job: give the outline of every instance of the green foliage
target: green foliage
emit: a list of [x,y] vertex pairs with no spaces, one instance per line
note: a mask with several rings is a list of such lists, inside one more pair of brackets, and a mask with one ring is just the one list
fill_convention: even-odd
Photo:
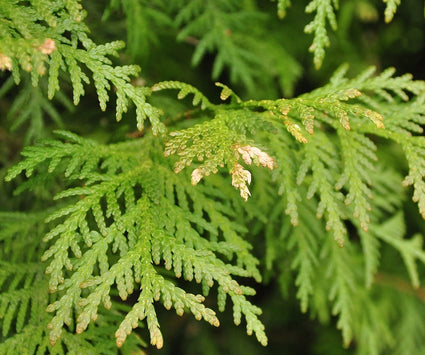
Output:
[[[125,0],[82,4],[78,1],[19,0],[0,3],[0,67],[4,81],[0,90],[0,177],[5,180],[0,195],[0,354],[83,354],[141,353],[147,343],[175,354],[173,335],[193,349],[200,345],[208,353],[220,353],[225,346],[231,354],[237,350],[228,338],[229,322],[240,325],[262,345],[276,354],[276,328],[268,334],[269,323],[285,324],[296,304],[313,319],[287,326],[302,334],[306,328],[314,333],[312,343],[334,338],[333,326],[340,330],[343,346],[356,354],[419,353],[425,347],[421,322],[425,314],[422,281],[425,259],[423,241],[425,210],[425,83],[406,73],[396,77],[394,68],[379,70],[365,61],[339,67],[325,84],[317,85],[318,75],[307,84],[316,88],[298,93],[306,49],[298,50],[307,41],[292,38],[286,26],[312,35],[313,66],[320,68],[326,61],[324,49],[331,46],[327,26],[336,31],[344,16],[357,14],[359,4],[350,3],[339,12],[339,2],[329,0],[260,2],[256,1],[163,1]],[[391,21],[401,1],[385,1],[385,22]],[[89,28],[100,18],[111,27],[103,33],[90,33]],[[222,325],[227,336],[223,339],[209,327]],[[303,353],[334,352],[314,345]],[[143,78],[139,77],[138,61],[146,64]],[[177,51],[189,56],[181,62],[173,56]],[[269,351],[250,344],[252,354]],[[127,37],[128,55],[121,54]],[[108,110],[112,92],[117,98]],[[165,77],[168,70],[175,71],[174,77]],[[209,77],[223,82],[209,83]]]
[[128,49],[132,57],[145,60],[148,59],[151,47],[158,45],[160,40],[156,31],[162,31],[164,27],[173,27],[173,22],[167,14],[169,5],[165,1],[159,0],[155,1],[137,0],[111,0],[103,15],[103,21],[108,20],[113,13],[121,9],[125,13]]
[[[187,309],[198,319],[202,318],[217,327],[219,323],[214,311],[203,305],[204,297],[185,292],[162,275],[161,270],[152,266],[164,264],[165,270],[173,269],[175,276],[202,284],[202,290],[205,296],[216,282],[220,298],[220,308],[224,310],[224,301],[228,293],[234,305],[235,323],[240,324],[241,313],[246,316],[248,333],[255,332],[259,341],[265,344],[267,340],[261,323],[256,319],[260,311],[245,299],[245,294],[252,295],[253,289],[240,286],[230,275],[260,278],[256,265],[257,261],[249,252],[250,247],[237,233],[243,226],[232,225],[220,203],[206,199],[194,189],[186,179],[166,169],[167,163],[161,156],[152,161],[151,150],[157,144],[151,139],[109,146],[101,146],[66,132],[57,133],[70,142],[48,141],[41,145],[30,148],[23,152],[26,159],[11,169],[7,179],[11,179],[24,170],[28,178],[35,173],[63,173],[68,179],[81,181],[85,186],[68,189],[56,196],[56,199],[79,195],[80,201],[63,207],[48,217],[49,222],[65,217],[64,221],[56,225],[44,238],[46,242],[56,240],[44,253],[42,260],[53,259],[45,271],[50,275],[49,292],[61,291],[63,295],[46,309],[56,314],[49,324],[50,331],[50,342],[54,344],[60,338],[64,324],[69,325],[74,308],[83,307],[78,313],[76,328],[78,333],[83,332],[91,321],[97,319],[97,309],[101,301],[106,308],[111,308],[110,288],[115,282],[120,298],[125,300],[134,292],[137,284],[141,291],[138,300],[116,331],[117,343],[120,347],[138,321],[146,318],[151,337],[151,344],[161,348],[163,341],[153,305],[154,301],[161,301],[167,309],[173,307],[180,316]],[[235,265],[229,265],[217,257],[215,253],[223,254],[230,260],[235,257]],[[207,230],[211,235],[211,241],[202,238],[199,231]],[[203,219],[203,212],[209,216],[210,221]],[[81,294],[86,287],[89,293]],[[188,206],[193,204],[193,210]]]
[[[301,68],[299,64],[288,52],[282,44],[276,41],[265,42],[260,39],[266,35],[266,26],[267,16],[255,10],[255,5],[251,2],[251,9],[239,1],[223,1],[191,1],[182,6],[176,16],[176,25],[181,28],[176,39],[195,45],[192,60],[192,65],[199,65],[207,53],[216,53],[212,70],[212,79],[217,80],[222,74],[225,68],[229,69],[231,81],[239,83],[249,92],[255,93],[255,82],[263,81],[265,86],[272,85],[272,81],[277,77],[281,89],[287,95],[293,95],[294,83],[299,77],[301,73]],[[248,25],[251,31],[245,31]],[[281,64],[282,58],[286,63]]]
[[286,15],[286,9],[291,6],[291,1],[289,0],[278,0],[277,3],[278,12],[278,16],[283,19]]
[[[46,133],[46,125],[44,116],[48,116],[58,127],[62,127],[63,123],[58,110],[46,96],[42,90],[45,89],[41,84],[37,87],[34,87],[29,80],[25,80],[22,88],[16,97],[8,112],[8,119],[14,123],[10,126],[12,131],[16,130],[26,123],[28,123],[28,127],[25,134],[25,143],[28,143],[38,138],[42,138]],[[57,100],[71,112],[73,108],[71,101],[59,91],[56,96]],[[13,78],[9,78],[7,82],[3,85],[4,94],[13,87]]]
[[385,16],[385,20],[386,22],[390,22],[392,20],[397,9],[397,6],[399,6],[401,1],[399,0],[384,0],[384,3],[386,3]]
[[241,29],[234,25],[246,22],[260,21],[254,12],[244,11],[240,3],[236,1],[192,1],[182,8],[176,19],[180,26],[186,24],[178,35],[178,39],[183,40],[189,36],[201,38],[192,57],[192,63],[195,65],[199,64],[207,51],[218,51],[214,64],[212,72],[213,79],[217,79],[222,72],[224,66],[230,66],[232,80],[241,80],[245,86],[253,86],[253,78],[245,76],[243,72],[252,72],[251,68],[255,68],[259,63],[253,55],[242,46],[242,41],[250,39],[238,33]]
[[306,33],[314,33],[314,39],[312,44],[308,50],[314,54],[314,62],[317,69],[319,69],[322,63],[325,53],[324,48],[329,46],[330,44],[326,29],[327,20],[333,30],[337,30],[337,24],[334,10],[338,8],[338,0],[312,0],[306,8],[306,12],[309,13],[316,12],[314,19],[304,29]]
[[56,92],[60,90],[59,77],[60,71],[67,71],[73,87],[73,101],[76,106],[85,92],[83,82],[89,84],[90,80],[81,67],[82,63],[92,74],[92,79],[97,92],[100,106],[102,110],[106,110],[106,104],[109,100],[109,91],[113,85],[116,91],[116,119],[120,120],[123,113],[127,112],[130,102],[135,103],[136,109],[138,126],[141,131],[145,119],[149,118],[156,132],[162,132],[163,128],[158,120],[159,112],[145,101],[145,90],[132,86],[129,77],[138,75],[139,69],[136,65],[114,66],[108,56],[118,56],[118,50],[122,49],[124,45],[120,40],[103,45],[96,45],[87,35],[88,29],[82,21],[85,17],[85,13],[78,1],[59,2],[46,0],[33,2],[29,5],[21,1],[2,3],[2,11],[5,20],[2,25],[2,36],[0,44],[0,68],[13,71],[15,82],[20,82],[20,72],[19,67],[30,73],[33,86],[37,86],[40,76],[46,74],[46,63],[49,63],[48,78],[48,99],[53,98]]
[[[40,241],[46,230],[43,221],[48,213],[24,213],[2,212],[0,216],[0,238],[3,247],[1,251],[2,255],[0,283],[2,292],[0,296],[1,334],[0,354],[7,354],[17,353],[24,354],[43,353],[47,352],[53,354],[78,354],[82,352],[89,354],[107,354],[114,350],[115,346],[114,342],[110,340],[111,325],[117,318],[119,314],[116,310],[101,315],[97,324],[91,328],[82,337],[76,337],[72,335],[73,324],[69,324],[71,332],[65,331],[60,342],[53,346],[49,342],[47,325],[50,319],[46,310],[49,300],[53,300],[48,291],[48,278],[45,274],[45,266],[39,261],[39,254],[43,247]],[[144,344],[133,336],[129,341],[129,348]],[[100,344],[93,346],[93,339],[102,339]],[[14,254],[13,250],[21,250]]]
[[[328,22],[332,30],[336,31],[338,26],[336,14],[337,10],[339,10],[339,0],[311,0],[305,8],[305,13],[314,13],[314,19],[305,26],[304,31],[308,34],[314,34],[313,42],[309,48],[309,51],[313,53],[314,59],[313,59],[316,69],[320,68],[323,62],[325,55],[325,48],[330,46],[330,40],[327,31],[327,26]],[[391,22],[397,9],[400,4],[401,0],[382,0],[386,3],[385,14],[385,20],[387,23]],[[365,17],[372,16],[372,9],[370,3],[361,1],[358,5],[360,15]],[[278,0],[278,15],[282,18],[286,16],[286,10],[291,4],[289,0]]]

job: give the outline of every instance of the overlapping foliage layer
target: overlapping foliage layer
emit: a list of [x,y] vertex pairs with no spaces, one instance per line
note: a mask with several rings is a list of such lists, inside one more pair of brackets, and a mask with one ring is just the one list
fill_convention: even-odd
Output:
[[[270,19],[273,14],[253,1],[112,1],[101,9],[105,21],[115,22],[118,10],[125,15],[130,57],[118,58],[124,42],[95,43],[85,22],[86,13],[79,1],[1,1],[0,67],[5,80],[0,90],[12,131],[23,132],[25,144],[20,161],[12,165],[8,159],[1,160],[2,193],[0,219],[1,266],[0,279],[1,354],[18,353],[115,353],[120,346],[124,353],[136,351],[148,342],[160,349],[167,341],[160,329],[159,304],[181,316],[186,313],[219,327],[221,315],[216,311],[233,313],[233,320],[263,345],[268,344],[267,327],[254,297],[262,282],[277,281],[282,292],[281,303],[290,302],[285,292],[292,289],[302,309],[324,325],[336,318],[336,327],[341,330],[343,344],[361,354],[379,354],[388,351],[417,354],[424,347],[421,322],[425,312],[420,282],[425,256],[422,233],[425,214],[425,82],[414,80],[410,74],[398,76],[392,68],[378,72],[373,66],[356,75],[348,75],[348,65],[342,65],[324,86],[292,98],[302,67],[295,51],[280,44],[281,38]],[[149,54],[172,34],[183,52],[190,48],[193,66],[200,66],[212,54],[212,79],[229,78],[229,85],[216,82],[216,98],[202,92],[215,92],[201,82],[198,89],[178,74],[166,81],[157,81],[156,63],[149,65],[153,72],[140,79],[138,66],[125,62],[130,59],[149,62]],[[320,68],[328,45],[327,23],[337,31],[338,1],[315,0],[305,3],[305,12],[315,14],[304,30],[314,35],[310,48],[315,66]],[[102,130],[97,114],[91,113],[96,99],[105,115],[121,120],[136,117],[124,134],[99,133],[98,139],[72,133],[71,117],[83,116],[93,130]],[[278,0],[276,13],[284,21],[291,16],[291,2]],[[400,1],[386,1],[385,21],[390,22]],[[159,68],[176,65],[158,53]],[[87,4],[89,19],[99,13],[98,5]],[[16,149],[5,139],[0,148],[9,153]],[[418,217],[408,227],[406,211]],[[270,99],[256,99],[262,87]],[[408,201],[409,195],[417,205],[414,211]],[[147,327],[145,334],[132,329]],[[188,79],[197,71],[187,69]],[[275,98],[280,91],[288,98]]]

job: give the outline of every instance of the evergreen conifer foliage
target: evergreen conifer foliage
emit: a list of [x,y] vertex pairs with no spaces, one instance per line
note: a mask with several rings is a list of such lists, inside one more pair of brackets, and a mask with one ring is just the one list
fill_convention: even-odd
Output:
[[[279,303],[291,302],[285,294],[292,291],[301,309],[326,327],[331,321],[341,331],[342,343],[359,354],[380,354],[390,350],[417,353],[423,346],[420,315],[425,315],[421,281],[425,260],[423,241],[425,210],[425,83],[407,74],[397,75],[393,67],[382,71],[370,66],[358,75],[350,75],[348,64],[339,67],[324,86],[290,98],[301,72],[301,60],[271,34],[270,41],[260,39],[274,26],[266,21],[286,22],[296,4],[283,0],[260,5],[258,1],[165,1],[111,1],[98,7],[75,0],[0,1],[0,68],[5,79],[0,96],[8,105],[7,123],[26,138],[19,162],[0,161],[0,177],[6,181],[4,199],[12,207],[0,209],[0,295],[1,353],[105,354],[135,352],[150,344],[161,349],[167,342],[167,324],[160,315],[162,307],[219,327],[223,312],[231,312],[234,324],[241,325],[264,346],[273,341],[267,337],[267,319],[254,296],[264,282],[276,281],[282,291]],[[174,35],[172,47],[192,49],[192,75],[202,68],[210,55],[212,72],[194,84],[173,79],[156,80],[157,73],[139,79],[140,69],[127,61],[143,57],[145,62],[161,41],[169,40]],[[111,111],[117,122],[134,116],[137,130],[117,139],[107,132],[101,133],[102,141],[71,132],[70,112],[87,113],[89,105],[84,100],[94,101],[108,117]],[[308,16],[315,14],[304,30],[313,36],[313,64],[320,69],[330,42],[326,26],[337,31],[339,1],[313,0],[301,4]],[[91,12],[107,21],[124,16],[131,59],[120,54],[125,43],[115,38],[103,45],[89,30]],[[386,1],[385,21],[391,21],[401,1]],[[287,92],[288,97],[256,98],[263,84],[266,93]],[[209,91],[204,84],[207,77],[226,79]],[[244,27],[246,21],[254,25],[249,34]],[[418,215],[412,228],[409,212]],[[415,205],[414,213],[407,199],[409,194]],[[266,69],[275,62],[282,68]],[[163,63],[176,65],[169,57]],[[149,31],[149,24],[159,32]]]

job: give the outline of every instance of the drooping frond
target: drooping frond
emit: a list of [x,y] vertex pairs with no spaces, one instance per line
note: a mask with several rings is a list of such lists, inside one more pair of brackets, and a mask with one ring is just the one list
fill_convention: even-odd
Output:
[[414,188],[413,201],[418,203],[420,213],[425,219],[425,141],[424,137],[413,137],[408,140],[404,137],[403,141],[400,142],[408,160],[409,166],[409,174],[405,178],[403,185],[407,187],[411,185]]
[[[268,142],[260,143],[272,148],[269,161],[282,172],[280,192],[287,188],[288,210],[295,225],[297,217],[296,206],[299,198],[291,176],[287,169],[289,156],[290,165],[298,167],[297,185],[305,180],[309,187],[307,198],[312,198],[317,191],[319,198],[317,216],[325,215],[328,229],[333,231],[335,239],[342,246],[346,230],[343,220],[350,214],[359,220],[362,229],[367,230],[370,219],[372,192],[370,175],[374,170],[376,145],[364,133],[374,134],[395,140],[404,147],[409,165],[417,167],[406,180],[405,184],[415,184],[414,200],[419,202],[419,209],[423,210],[423,191],[422,155],[422,137],[413,137],[406,129],[419,132],[423,117],[420,113],[424,106],[420,95],[425,93],[425,83],[412,80],[410,76],[393,77],[394,71],[390,69],[375,77],[373,67],[351,80],[344,77],[347,67],[342,67],[333,77],[328,85],[294,99],[265,100],[257,101],[251,100],[244,102],[227,87],[222,88],[222,100],[233,94],[234,99],[228,106],[218,107],[210,106],[211,113],[204,114],[211,119],[187,129],[173,132],[165,150],[166,156],[174,154],[180,157],[175,166],[176,173],[194,163],[195,158],[201,163],[192,173],[192,183],[196,183],[205,176],[217,172],[219,167],[227,167],[233,178],[238,177],[238,181],[233,180],[233,185],[239,189],[245,200],[251,194],[247,188],[251,180],[251,174],[238,163],[240,156],[249,164],[243,153],[247,143],[256,139],[253,133],[253,129],[279,133],[279,137],[268,138]],[[383,118],[389,104],[398,98],[407,100],[409,94],[419,95],[418,99],[401,105],[412,123],[403,122],[396,124],[401,116],[391,116]],[[195,93],[195,105],[201,101],[203,96],[193,88],[174,82],[159,88],[180,88],[185,95],[189,92]],[[321,130],[324,124],[337,132],[338,141],[331,140]],[[287,141],[283,129],[291,134],[300,144]],[[301,157],[292,155],[293,150],[298,150]],[[415,157],[411,153],[414,141],[417,147],[414,151]],[[246,118],[250,110],[250,123]],[[280,159],[274,160],[273,153]],[[345,208],[342,202],[350,207]]]
[[[319,285],[313,282],[314,278],[331,274],[328,287],[323,289],[322,297],[330,296],[330,304],[333,314],[338,316],[338,326],[342,331],[344,342],[347,346],[353,338],[363,337],[361,348],[363,352],[368,351],[383,338],[377,349],[392,344],[385,323],[377,320],[381,311],[368,303],[369,294],[356,292],[357,287],[372,284],[379,266],[380,250],[388,244],[396,248],[404,260],[414,285],[418,286],[417,260],[423,261],[420,235],[411,240],[404,239],[403,218],[389,219],[395,223],[389,226],[380,219],[387,218],[400,208],[400,190],[390,186],[402,182],[389,173],[376,170],[378,143],[371,136],[380,136],[398,143],[405,141],[417,141],[418,148],[423,146],[421,138],[411,136],[421,132],[423,105],[421,99],[425,89],[424,82],[412,81],[410,76],[393,77],[393,70],[388,70],[377,76],[372,76],[374,72],[371,68],[352,80],[344,79],[344,68],[335,74],[329,85],[295,99],[283,100],[241,101],[235,98],[228,109],[217,108],[226,119],[231,132],[243,131],[249,139],[257,140],[269,148],[277,168],[273,176],[284,194],[282,202],[292,217],[292,223],[300,225],[292,229],[287,225],[288,219],[280,218],[283,224],[278,237],[290,238],[290,252],[294,253],[292,264],[296,271],[296,282],[303,311],[312,301],[312,309],[325,319],[331,316],[321,302]],[[307,216],[303,199],[307,197],[317,201],[316,214],[325,216],[326,226],[341,246],[346,237],[347,231],[345,220],[349,218],[358,229],[365,255],[364,274],[351,267],[355,248],[351,245],[340,250],[326,239],[324,249],[320,255],[326,262],[323,270],[314,269],[321,263],[314,248],[315,234],[324,232],[320,222],[315,225],[311,221],[299,223],[299,209],[303,208],[303,218]],[[218,141],[208,142],[215,130],[201,129],[213,125],[216,115],[210,120],[183,132],[186,138],[172,151],[182,158],[191,151],[191,144],[204,144],[208,147],[216,147]],[[252,110],[251,124],[258,129],[252,137],[253,131],[244,129],[244,120],[239,118],[248,110]],[[267,254],[268,265],[282,253],[282,248],[275,249],[275,242],[270,242],[274,250]],[[368,312],[376,317],[358,315],[355,309],[371,307]],[[193,163],[195,152],[204,149],[199,146],[182,166]],[[272,218],[285,210],[280,204],[271,213]],[[364,335],[365,329],[379,329],[377,335]],[[422,154],[411,157],[406,154],[407,161],[422,160]],[[267,230],[266,241],[271,241],[274,230]],[[389,108],[395,102],[402,108],[397,112]],[[294,170],[298,172],[298,186],[294,183]],[[420,96],[412,101],[407,100],[411,94]],[[233,94],[226,87],[224,98]],[[301,194],[303,185],[308,187],[307,192]],[[331,140],[329,131],[337,133]],[[312,230],[306,230],[305,224],[311,225]],[[420,169],[421,165],[417,161],[414,165]],[[211,156],[217,150],[210,150]],[[225,149],[232,150],[230,145]],[[207,133],[205,138],[201,132]]]
[[329,46],[330,42],[326,28],[328,22],[333,30],[337,30],[337,23],[335,14],[335,10],[338,9],[338,0],[313,0],[306,6],[306,13],[315,13],[314,19],[310,23],[306,25],[304,31],[309,34],[314,33],[313,43],[308,50],[314,54],[314,63],[317,69],[321,67],[325,54],[325,48]]
[[[51,292],[59,291],[60,295],[47,309],[55,314],[50,322],[50,342],[55,343],[60,338],[64,324],[69,325],[73,312],[80,308],[76,327],[78,334],[86,329],[91,320],[96,319],[100,302],[109,309],[111,288],[114,284],[123,300],[140,288],[139,299],[116,332],[117,344],[122,345],[129,331],[137,325],[136,319],[146,319],[152,344],[161,347],[162,339],[153,303],[160,301],[168,309],[173,306],[178,314],[188,310],[198,319],[202,318],[214,325],[220,324],[214,311],[203,304],[204,297],[185,292],[163,275],[158,267],[151,265],[164,265],[166,269],[172,269],[177,277],[201,283],[204,294],[215,284],[221,292],[230,296],[234,304],[236,314],[244,314],[247,320],[247,332],[254,332],[261,343],[266,344],[264,329],[257,319],[259,312],[245,297],[254,291],[240,285],[233,276],[254,277],[260,281],[256,260],[249,251],[250,245],[239,236],[244,229],[230,221],[231,211],[221,206],[220,202],[194,188],[185,176],[174,174],[160,155],[152,155],[156,144],[154,139],[129,142],[111,146],[101,146],[66,132],[59,132],[59,136],[71,142],[47,141],[22,153],[27,158],[10,171],[9,180],[24,170],[29,178],[34,172],[62,173],[71,180],[83,180],[86,186],[68,189],[59,194],[56,198],[80,197],[77,201],[53,213],[48,221],[62,220],[43,238],[50,246],[43,256],[43,260],[51,260],[47,270],[50,275],[49,286]],[[235,322],[239,323],[240,316],[235,316]],[[202,216],[208,214],[208,221]]]
[[[186,167],[191,166],[195,158],[200,162],[199,166],[192,171],[192,184],[196,185],[204,176],[217,173],[219,168],[226,167],[232,176],[232,185],[239,190],[242,197],[247,200],[250,195],[248,186],[251,182],[251,173],[238,162],[242,160],[247,166],[252,164],[269,168],[271,171],[274,167],[273,159],[265,152],[254,146],[249,145],[243,128],[239,133],[232,121],[239,116],[240,112],[229,110],[220,110],[220,107],[212,105],[203,94],[191,86],[177,82],[165,82],[154,86],[152,90],[175,89],[181,89],[177,97],[184,98],[189,92],[194,94],[193,105],[201,104],[203,108],[207,107],[214,112],[214,118],[189,128],[170,133],[171,138],[166,144],[164,156],[179,155],[179,160],[175,163],[174,170],[177,174]],[[220,96],[223,101],[232,96],[240,105],[241,100],[231,89],[221,83],[216,84],[223,88]]]
[[[2,261],[0,270],[0,327],[1,333],[0,354],[31,354],[48,352],[52,354],[75,354],[83,352],[87,354],[112,354],[115,350],[115,345],[110,336],[114,322],[118,317],[117,311],[101,314],[98,326],[92,326],[84,336],[78,336],[65,330],[62,340],[53,346],[49,342],[47,326],[51,317],[46,311],[49,301],[56,296],[49,295],[48,288],[48,278],[45,274],[45,264],[40,262],[39,257],[44,245],[41,241],[43,235],[46,231],[44,220],[49,211],[35,213],[0,212],[0,237]],[[142,343],[134,337],[130,338],[127,349],[134,349]],[[92,345],[93,339],[102,339],[101,343],[96,346]],[[13,250],[21,251],[13,254]],[[102,327],[105,331],[99,331]]]
[[[390,69],[385,71],[378,76],[370,77],[375,71],[371,68],[352,80],[347,80],[342,77],[343,71],[337,73],[329,85],[319,90],[321,95],[330,88],[335,88],[339,86],[345,90],[351,88],[359,91],[358,99],[359,103],[352,104],[348,117],[353,125],[352,130],[356,130],[363,134],[369,134],[376,135],[394,141],[403,148],[409,167],[409,172],[404,181],[404,186],[413,185],[414,189],[413,200],[418,203],[420,212],[424,216],[425,206],[425,190],[424,186],[425,168],[424,141],[422,136],[411,137],[423,131],[421,125],[424,121],[423,110],[425,106],[424,101],[425,85],[424,81],[412,81],[411,75],[405,75],[398,77],[393,77],[394,70]],[[357,216],[363,214],[362,220],[364,227],[367,220],[366,216],[368,207],[366,203],[366,198],[369,194],[367,186],[368,176],[364,175],[356,178],[361,185],[360,192],[365,197],[356,199]],[[371,163],[374,159],[374,145],[365,137],[360,139],[357,144],[364,158],[357,163],[366,164],[370,167],[368,169],[365,164],[359,172],[371,170]],[[406,103],[399,102],[400,110],[393,111],[391,103],[401,99]],[[362,120],[362,116],[371,120],[375,125],[369,125]],[[344,132],[340,130],[340,134],[353,136],[353,132]],[[416,98],[408,102],[410,94],[414,94]],[[335,126],[328,119],[329,113],[321,119],[326,118],[327,122]],[[364,206],[359,209],[360,205]]]
[[363,230],[367,231],[370,220],[368,212],[371,208],[370,200],[372,197],[372,193],[371,189],[372,181],[369,174],[374,171],[374,167],[373,163],[377,160],[375,153],[376,147],[372,140],[365,136],[355,132],[351,132],[341,129],[339,133],[342,151],[342,158],[344,162],[344,171],[335,187],[339,190],[345,185],[347,185],[348,193],[345,198],[345,205],[354,204],[353,216],[359,219],[360,225]]
[[[380,136],[384,138],[392,140],[401,146],[405,154],[406,159],[409,166],[409,172],[402,185],[407,186],[413,185],[414,189],[413,200],[418,203],[419,210],[424,217],[425,215],[425,153],[424,146],[425,142],[423,137],[417,135],[422,133],[423,129],[421,126],[425,120],[423,113],[425,106],[425,83],[421,81],[412,81],[410,75],[406,75],[399,77],[392,78],[393,70],[387,70],[377,77],[369,79],[372,71],[372,70],[366,72],[358,78],[347,82],[344,85],[350,84],[368,95],[363,94],[359,99],[371,108],[371,113],[379,109],[381,117],[385,117],[385,129],[381,129],[377,130],[373,127],[361,124],[356,122],[357,127],[363,134],[368,133]],[[398,99],[401,99],[407,102],[403,104],[399,104],[400,110],[393,110],[391,103]],[[409,93],[416,96],[413,100],[409,101]],[[375,92],[377,96],[371,97],[370,91]]]
[[318,219],[325,215],[327,222],[326,229],[333,231],[335,241],[342,246],[344,242],[344,237],[346,233],[346,229],[342,220],[345,216],[341,213],[343,210],[341,206],[343,195],[339,192],[335,190],[335,182],[332,177],[336,174],[331,171],[338,166],[336,158],[336,153],[335,148],[325,135],[318,132],[316,132],[310,142],[306,146],[305,157],[301,166],[300,166],[297,179],[299,185],[303,182],[307,173],[310,169],[313,175],[313,179],[310,184],[307,194],[307,198],[312,198],[317,191],[320,201],[317,211]]
[[299,225],[299,221],[298,204],[301,200],[301,195],[297,181],[297,166],[299,162],[296,151],[298,147],[287,130],[283,127],[276,127],[278,134],[272,135],[269,139],[269,144],[279,164],[277,164],[277,168],[273,174],[274,179],[278,185],[278,194],[280,195],[286,200],[285,213],[291,217],[291,222],[294,226]]
[[[277,6],[278,14],[279,18],[283,19],[286,15],[286,9],[291,6],[291,0],[277,0]],[[276,0],[272,0],[274,1]]]
[[[328,23],[333,31],[337,31],[337,20],[336,11],[339,10],[339,0],[311,0],[305,8],[306,13],[314,13],[314,19],[304,27],[304,31],[308,34],[313,34],[313,41],[308,50],[313,53],[313,61],[316,69],[320,69],[325,56],[325,49],[330,46],[330,41],[327,30]],[[391,22],[397,9],[401,2],[401,0],[383,0],[386,5],[384,14],[386,23]],[[286,11],[285,11],[290,4],[289,0],[278,1],[278,14],[281,18],[286,15]],[[357,5],[360,7],[367,7],[371,4],[366,3]]]
[[302,312],[307,312],[310,297],[314,292],[314,280],[319,261],[318,256],[318,245],[323,238],[320,234],[321,226],[319,221],[315,220],[314,211],[310,206],[303,205],[300,215],[300,224],[293,229],[288,241],[288,249],[294,253],[293,259],[291,267],[297,271],[297,275],[295,280],[295,284],[298,288],[297,295],[299,299]]
[[73,101],[76,106],[85,92],[84,85],[90,83],[90,79],[84,67],[91,72],[93,82],[97,92],[101,109],[105,110],[110,97],[109,91],[114,88],[116,92],[116,119],[120,120],[123,113],[127,112],[130,103],[134,104],[136,108],[138,129],[142,130],[144,122],[148,117],[156,133],[164,132],[164,128],[159,121],[160,111],[146,102],[147,91],[143,88],[132,86],[130,77],[138,75],[139,69],[136,65],[118,66],[113,66],[110,56],[118,56],[118,50],[123,49],[124,43],[119,41],[108,43],[104,45],[96,45],[88,36],[88,29],[84,24],[85,12],[78,1],[61,2],[46,0],[34,1],[29,4],[22,2],[6,2],[2,4],[2,21],[0,27],[3,35],[0,41],[0,70],[11,70],[16,82],[20,81],[20,68],[31,73],[32,84],[37,87],[40,77],[48,73],[48,99],[53,98],[56,92],[60,90],[59,75],[63,71],[68,74],[73,88]]
[[71,31],[81,37],[85,37],[88,30],[82,21],[86,14],[78,0],[63,3],[46,0],[27,3],[20,1],[3,2],[1,10],[2,18],[1,26],[2,38],[0,45],[0,69],[12,71],[15,78],[19,82],[19,67],[31,73],[33,84],[37,84],[39,76],[46,72],[45,64],[52,53],[57,50],[58,40],[61,36],[66,43],[71,42],[62,35],[67,30]]
[[328,271],[329,275],[332,275],[332,283],[329,295],[329,298],[332,302],[332,314],[338,316],[337,328],[341,330],[344,344],[348,346],[353,337],[353,329],[354,321],[356,292],[355,291],[355,276],[353,271],[347,262],[351,253],[346,250],[350,247],[347,245],[343,248],[338,248],[335,243],[329,243],[329,239],[325,245],[325,255],[322,255],[332,260],[328,264]]
[[402,0],[382,0],[386,3],[385,14],[385,22],[390,23],[393,18],[398,6],[400,5],[401,1]]
[[[381,252],[383,240],[378,237],[376,233],[384,233],[387,225],[389,216],[393,216],[402,206],[405,196],[403,193],[401,184],[402,178],[400,175],[390,170],[384,170],[380,167],[371,173],[371,186],[374,192],[373,197],[373,208],[369,213],[371,222],[368,226],[367,232],[359,227],[358,231],[360,238],[364,261],[364,278],[366,287],[371,288],[380,265]],[[403,221],[399,220],[400,224],[397,229],[404,230]],[[360,220],[351,220],[357,226]],[[404,234],[399,234],[399,237],[403,238]]]

